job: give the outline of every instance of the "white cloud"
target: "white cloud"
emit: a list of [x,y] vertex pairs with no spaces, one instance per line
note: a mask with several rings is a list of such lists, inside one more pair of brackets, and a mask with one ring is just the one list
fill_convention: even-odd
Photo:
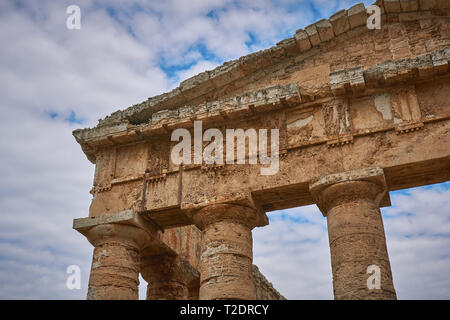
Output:
[[[315,206],[309,206],[269,214],[271,221],[269,226],[254,230],[254,262],[279,292],[289,299],[332,299],[332,284],[330,280],[331,269],[326,228],[326,220]],[[301,223],[296,220],[300,217],[304,219]]]

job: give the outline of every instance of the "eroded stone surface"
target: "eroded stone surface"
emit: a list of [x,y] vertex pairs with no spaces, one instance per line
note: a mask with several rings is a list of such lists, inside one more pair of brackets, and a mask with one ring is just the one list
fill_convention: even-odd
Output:
[[255,300],[286,300],[286,298],[280,294],[266,278],[259,270],[257,266],[253,265],[253,275],[255,290]]
[[257,215],[254,209],[238,205],[217,204],[205,207],[197,212],[194,217],[195,224],[202,229],[202,249],[200,265],[200,289],[199,298],[205,300],[241,299],[252,300],[255,294],[253,275],[252,237],[251,230],[255,226],[253,216]]

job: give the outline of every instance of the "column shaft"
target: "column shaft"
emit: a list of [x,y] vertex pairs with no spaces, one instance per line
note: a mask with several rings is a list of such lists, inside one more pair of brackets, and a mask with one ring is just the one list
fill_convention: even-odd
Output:
[[254,226],[254,220],[257,215],[255,210],[245,206],[225,204],[214,204],[199,210],[194,217],[194,221],[202,231],[202,250],[200,264],[200,287],[199,296],[200,300],[233,299],[255,299],[252,265],[252,235],[251,230]]
[[189,271],[189,267],[177,256],[166,254],[161,255],[155,255],[144,258],[142,264],[142,274],[144,279],[148,282],[147,291],[147,300],[184,300],[188,299],[188,291]]
[[146,234],[143,230],[131,226],[114,224],[98,225],[90,230],[87,235],[90,240],[95,246],[94,250],[88,289],[87,299],[92,300],[138,300],[138,295],[139,276],[140,262],[139,253],[143,240],[148,239]]
[[[350,201],[341,203],[329,209],[327,213],[327,221],[332,264],[335,299],[397,299],[393,284],[390,263],[387,250],[384,228],[380,210],[373,199],[360,197]],[[380,289],[368,290],[367,281],[370,276],[367,272],[367,268],[373,265],[380,268],[381,284]],[[340,188],[361,188],[369,182],[350,182],[343,186],[336,186]],[[329,192],[333,192],[334,187],[330,187]]]
[[332,265],[334,295],[335,299],[396,299],[396,294],[393,284],[392,276],[381,213],[379,208],[381,199],[386,194],[386,186],[382,183],[385,179],[382,175],[372,179],[355,181],[350,173],[348,178],[342,178],[346,174],[340,174],[337,180],[336,175],[325,177],[322,181],[333,181],[325,185],[317,184],[311,188],[311,192],[323,214],[327,217],[327,221]]

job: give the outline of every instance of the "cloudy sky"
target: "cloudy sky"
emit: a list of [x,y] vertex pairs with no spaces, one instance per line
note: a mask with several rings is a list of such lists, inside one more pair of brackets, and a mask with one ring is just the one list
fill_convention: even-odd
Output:
[[[1,0],[0,5],[0,101],[1,114],[0,143],[0,299],[85,299],[92,248],[85,238],[71,229],[72,218],[87,217],[94,169],[70,133],[76,128],[95,126],[98,119],[110,113],[172,89],[182,80],[226,61],[273,45],[279,41],[294,34],[295,30],[359,2],[352,0],[331,1],[327,0],[206,0],[122,1],[118,0],[24,1]],[[393,206],[382,210],[396,288],[399,299],[435,298],[450,299],[450,183],[391,193]],[[331,271],[326,222],[315,206],[270,213],[271,226],[255,230],[255,262],[278,290],[290,299],[332,299]],[[66,9],[71,3],[81,7],[81,30],[67,30],[66,25]],[[79,265],[82,272],[82,289],[68,291],[66,284],[68,265]]]

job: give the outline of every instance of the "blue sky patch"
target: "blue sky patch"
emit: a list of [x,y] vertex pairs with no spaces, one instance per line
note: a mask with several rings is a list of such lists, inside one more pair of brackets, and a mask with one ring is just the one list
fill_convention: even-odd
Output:
[[62,120],[71,124],[79,124],[79,125],[83,124],[85,120],[77,115],[74,111],[71,111],[69,115],[65,117],[62,117],[62,115],[56,112],[52,111],[46,113],[51,119],[58,120],[62,119]]

